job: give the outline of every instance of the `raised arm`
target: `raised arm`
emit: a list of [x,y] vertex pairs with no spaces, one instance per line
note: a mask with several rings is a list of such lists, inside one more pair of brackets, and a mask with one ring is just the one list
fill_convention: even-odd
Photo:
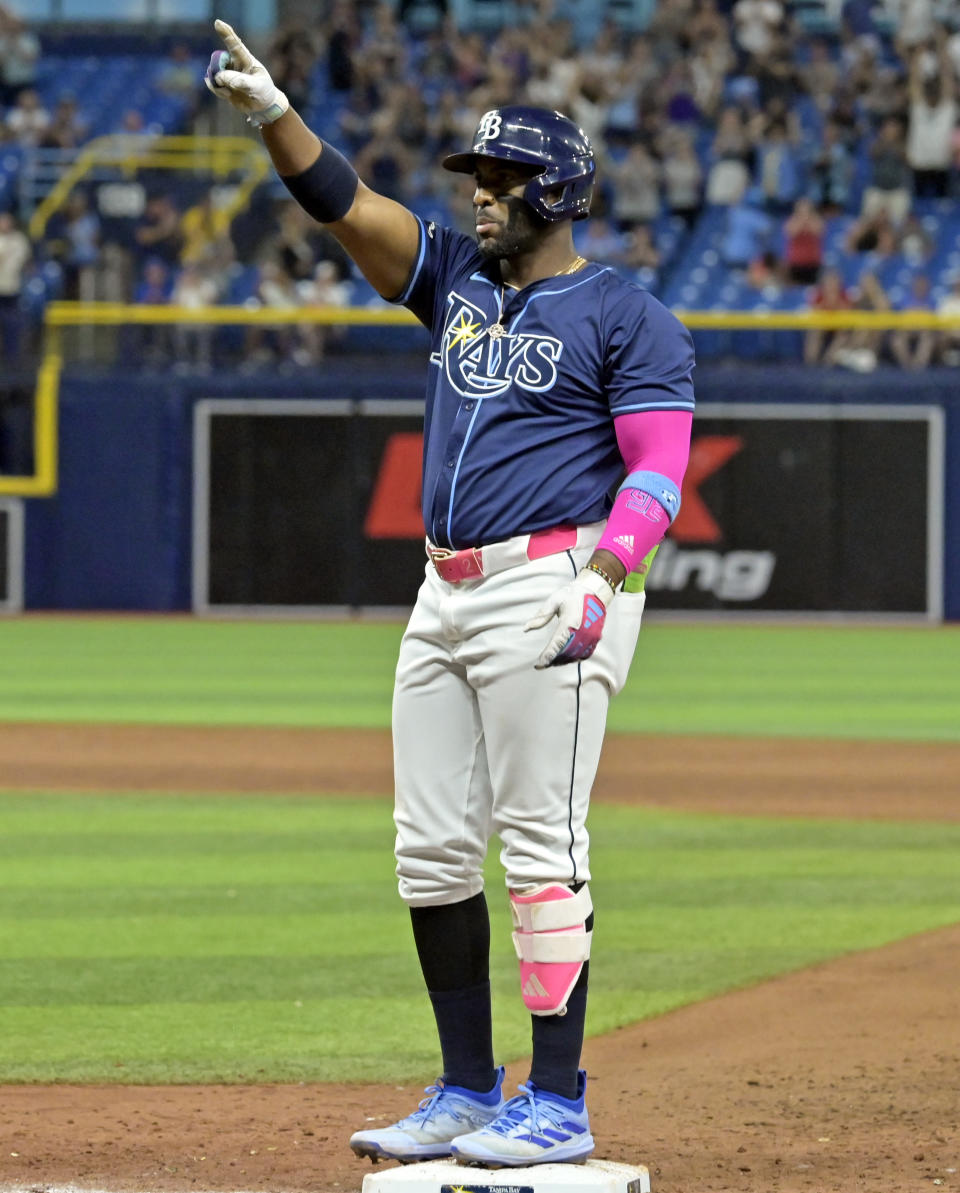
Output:
[[230,26],[219,19],[214,25],[227,50],[214,53],[205,81],[215,95],[227,99],[259,129],[278,174],[303,208],[326,227],[344,247],[373,287],[383,296],[392,299],[401,293],[413,268],[418,250],[419,236],[417,220],[404,206],[369,189],[339,152],[316,136],[305,124],[273,82],[267,70],[251,53]]

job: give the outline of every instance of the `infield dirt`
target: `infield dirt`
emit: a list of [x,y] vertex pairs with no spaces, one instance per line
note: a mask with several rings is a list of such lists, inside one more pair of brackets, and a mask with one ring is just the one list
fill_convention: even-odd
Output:
[[[654,1193],[844,1193],[960,1187],[960,925],[777,979],[587,1041],[584,1060],[591,1077],[590,1104],[599,1157],[650,1165]],[[367,1168],[345,1146],[350,1132],[371,1119],[387,1123],[412,1108],[420,1087],[319,1085],[166,1087],[0,1086],[0,1182],[40,1190],[50,1185],[75,1184],[120,1191],[243,1190],[289,1193],[355,1193]],[[722,813],[960,821],[960,746],[726,738],[611,737],[607,743],[594,798]],[[387,733],[356,731],[160,728],[0,725],[0,772],[4,789],[126,790],[384,794],[390,790],[391,747]],[[507,1068],[511,1084],[527,1076],[523,1063]]]

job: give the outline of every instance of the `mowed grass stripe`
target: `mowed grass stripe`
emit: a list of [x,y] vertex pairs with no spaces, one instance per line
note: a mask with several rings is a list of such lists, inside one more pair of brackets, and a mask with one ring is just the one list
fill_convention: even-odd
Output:
[[[427,1080],[440,1064],[431,1019],[412,945],[407,914],[395,891],[389,802],[268,797],[48,796],[0,795],[0,837],[7,853],[0,871],[0,1081]],[[597,805],[591,815],[597,948],[591,970],[592,1034],[849,950],[869,947],[960,919],[960,826],[739,819]],[[529,1049],[529,1022],[519,998],[502,873],[493,859],[489,871],[498,1056],[507,1060]]]
[[[0,720],[140,723],[182,725],[267,725],[388,728],[392,682],[402,626],[394,623],[212,622],[191,620],[26,618],[0,623]],[[659,623],[653,618],[644,628],[628,684],[611,709],[610,728],[621,732],[765,734],[813,737],[960,741],[960,632],[956,627],[756,626]]]

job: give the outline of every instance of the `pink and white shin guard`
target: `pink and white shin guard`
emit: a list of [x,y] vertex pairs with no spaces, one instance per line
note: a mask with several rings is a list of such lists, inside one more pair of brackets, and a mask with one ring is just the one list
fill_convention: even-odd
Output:
[[525,1005],[533,1015],[564,1015],[569,997],[590,954],[591,934],[586,927],[586,921],[593,909],[587,885],[575,892],[567,886],[557,883],[509,892],[514,929],[512,936],[520,965],[521,991]]

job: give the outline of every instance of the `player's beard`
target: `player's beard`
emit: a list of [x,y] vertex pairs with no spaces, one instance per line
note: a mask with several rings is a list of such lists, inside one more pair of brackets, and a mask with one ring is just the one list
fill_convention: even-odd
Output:
[[529,253],[535,250],[541,242],[544,230],[550,225],[525,200],[514,196],[509,196],[501,200],[508,212],[507,221],[496,235],[478,239],[479,250],[485,256],[497,259],[502,259]]

